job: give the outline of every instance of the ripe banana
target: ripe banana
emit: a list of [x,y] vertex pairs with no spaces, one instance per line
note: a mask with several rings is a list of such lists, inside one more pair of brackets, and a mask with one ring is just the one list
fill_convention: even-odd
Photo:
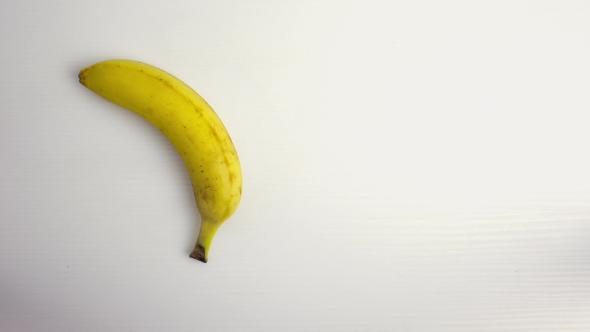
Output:
[[82,69],[79,74],[80,83],[100,96],[140,115],[164,133],[179,153],[190,176],[197,206],[202,219],[198,239],[190,257],[206,263],[211,242],[219,226],[233,214],[239,204],[242,188],[242,178],[241,169],[237,154],[231,139],[222,122],[213,110],[201,96],[180,80],[165,71],[150,65],[136,61],[115,59],[103,61]]

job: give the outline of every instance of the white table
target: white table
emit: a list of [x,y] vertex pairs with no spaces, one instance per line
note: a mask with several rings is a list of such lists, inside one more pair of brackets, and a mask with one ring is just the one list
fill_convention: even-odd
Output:
[[[166,1],[67,1],[4,0],[0,4],[0,331],[493,331],[590,331],[590,98],[590,3],[586,1]],[[188,258],[198,232],[199,220],[188,176],[178,155],[161,133],[142,119],[99,98],[76,81],[80,68],[107,58],[130,58],[154,64],[185,80],[211,104],[228,128],[243,164],[244,196],[236,214],[219,229],[207,265]]]

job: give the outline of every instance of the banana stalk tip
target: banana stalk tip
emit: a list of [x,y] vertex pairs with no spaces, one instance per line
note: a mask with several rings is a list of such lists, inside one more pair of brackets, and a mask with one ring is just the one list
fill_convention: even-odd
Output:
[[193,250],[190,255],[189,257],[200,261],[204,263],[207,263],[207,260],[205,250],[201,245],[197,245]]

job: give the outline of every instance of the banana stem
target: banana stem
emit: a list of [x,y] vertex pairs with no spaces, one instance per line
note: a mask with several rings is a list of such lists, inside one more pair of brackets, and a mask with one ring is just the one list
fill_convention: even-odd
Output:
[[215,234],[220,224],[208,221],[203,219],[201,223],[201,226],[198,238],[195,246],[190,256],[192,258],[200,261],[207,264],[208,258],[208,254],[210,245]]

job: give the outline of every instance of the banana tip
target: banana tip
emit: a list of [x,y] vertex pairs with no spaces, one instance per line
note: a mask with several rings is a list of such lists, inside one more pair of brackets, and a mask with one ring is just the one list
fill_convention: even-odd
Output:
[[85,74],[84,76],[86,69],[85,67],[84,69],[80,70],[79,75],[78,73],[79,82],[83,85],[85,85]]
[[207,259],[205,254],[205,250],[201,245],[197,245],[193,250],[189,256],[190,257],[194,259],[198,260],[204,263],[207,263]]

